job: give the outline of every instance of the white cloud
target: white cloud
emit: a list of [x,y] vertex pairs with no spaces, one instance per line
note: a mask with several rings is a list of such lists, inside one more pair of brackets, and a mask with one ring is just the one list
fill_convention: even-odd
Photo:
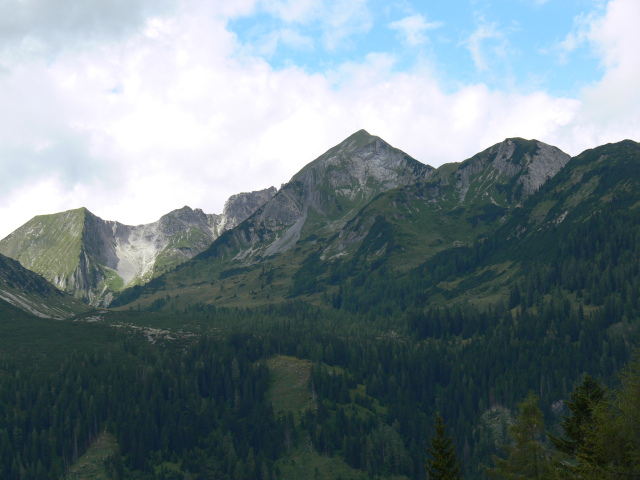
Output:
[[554,50],[558,52],[560,62],[564,65],[567,61],[569,56],[582,46],[589,43],[589,32],[592,24],[596,18],[596,11],[585,13],[583,13],[577,16],[573,22],[573,28],[555,48]]
[[323,42],[325,47],[329,50],[335,50],[345,42],[351,36],[367,32],[370,30],[373,24],[372,17],[367,6],[367,0],[331,0],[326,6],[326,13],[322,15],[323,35]]
[[389,28],[396,30],[402,35],[406,44],[410,46],[416,46],[424,43],[429,39],[426,35],[426,31],[440,28],[443,24],[443,22],[427,22],[425,17],[420,14],[414,14],[389,24]]
[[[48,56],[8,57],[22,48],[20,40],[5,50],[5,73],[0,74],[0,196],[1,238],[35,215],[85,206],[101,217],[133,224],[152,222],[165,213],[186,204],[212,213],[221,211],[224,200],[231,194],[281,184],[321,153],[362,127],[420,160],[435,165],[461,160],[509,136],[537,138],[574,154],[598,144],[627,137],[640,139],[640,69],[636,48],[640,41],[631,23],[640,16],[637,3],[630,0],[611,1],[607,10],[589,25],[589,42],[602,57],[605,73],[601,81],[584,90],[579,98],[556,98],[543,92],[523,94],[493,90],[482,84],[461,85],[453,91],[445,90],[427,68],[398,73],[394,56],[383,52],[368,54],[363,61],[343,63],[330,72],[311,74],[297,67],[276,70],[244,46],[228,28],[228,17],[259,8],[247,1],[241,9],[223,14],[213,2],[196,2],[177,8],[177,14],[153,14],[122,37],[80,48],[60,48],[52,61]],[[475,37],[482,66],[484,39],[502,40],[496,27],[489,25]],[[355,12],[349,9],[334,16],[336,33]],[[290,25],[290,40],[295,42],[298,25]],[[354,9],[367,7],[362,1]]]
[[568,126],[569,131],[561,133],[577,149],[630,138],[639,141],[640,135],[640,60],[637,49],[640,44],[640,32],[637,27],[635,19],[640,18],[640,3],[634,0],[610,0],[604,10],[598,8],[581,22],[581,35],[601,61],[603,73],[601,80],[585,87],[579,94],[583,104],[575,120]]
[[312,25],[317,27],[321,33],[322,45],[329,50],[335,50],[345,42],[350,36],[368,31],[372,25],[372,16],[368,8],[367,0],[261,0],[259,4],[262,9],[274,17],[288,24],[298,24],[308,26]]
[[[483,20],[485,19],[481,19],[476,29],[463,43],[467,48],[471,55],[477,70],[481,72],[489,70],[489,62],[487,58],[488,53],[495,57],[504,58],[508,43],[504,31],[499,29],[496,22],[488,23]],[[490,46],[487,46],[487,40],[492,40]]]
[[262,0],[260,3],[261,7],[272,15],[288,23],[307,23],[317,18],[324,9],[323,0]]

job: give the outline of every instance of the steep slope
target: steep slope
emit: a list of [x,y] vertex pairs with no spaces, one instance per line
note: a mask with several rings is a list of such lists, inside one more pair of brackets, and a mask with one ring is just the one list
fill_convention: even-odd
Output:
[[86,304],[60,291],[40,276],[21,266],[18,262],[0,254],[0,302],[6,302],[24,311],[42,318],[53,318],[58,319],[71,317],[89,310]]
[[360,130],[306,166],[289,181],[276,195],[245,222],[221,237],[202,254],[202,258],[231,258],[241,264],[248,265],[261,259],[285,252],[308,235],[331,235],[336,232],[375,196],[395,187],[412,184],[429,176],[434,169],[417,161],[401,151],[392,147],[381,139]]
[[35,217],[0,242],[0,252],[19,261],[27,268],[43,276],[61,289],[92,304],[109,303],[113,292],[120,290],[124,287],[145,282],[187,260],[207,248],[220,233],[234,226],[275,194],[276,189],[272,187],[262,191],[235,195],[227,201],[222,215],[206,214],[201,210],[187,207],[173,211],[151,224],[131,226],[112,221],[105,221],[83,208],[55,214]]
[[564,168],[537,191],[524,200],[492,230],[488,230],[472,244],[462,244],[443,249],[405,274],[398,274],[391,283],[384,277],[368,275],[367,282],[359,285],[352,281],[341,293],[341,301],[352,306],[394,304],[401,297],[405,305],[424,307],[437,305],[470,304],[480,305],[499,304],[539,311],[550,297],[566,306],[581,304],[585,311],[604,306],[605,299],[609,299],[608,310],[609,321],[635,317],[639,303],[635,300],[640,294],[640,174],[640,144],[627,140],[586,151],[570,160]]
[[192,261],[145,289],[129,292],[117,301],[121,305],[143,296],[143,304],[149,305],[167,292],[180,293],[180,302],[199,301],[226,304],[260,304],[305,295],[316,296],[335,293],[343,282],[386,264],[394,271],[406,271],[416,267],[441,251],[469,245],[491,234],[519,210],[522,203],[562,169],[571,157],[556,148],[534,140],[508,139],[487,149],[462,163],[445,165],[435,170],[414,160],[361,130],[304,168],[268,203],[245,222],[224,234]]
[[512,254],[520,256],[529,251],[539,252],[543,249],[547,252],[556,250],[559,238],[566,238],[592,221],[599,215],[616,215],[620,212],[633,214],[640,206],[640,144],[630,140],[626,140],[613,144],[608,144],[586,151],[570,160],[566,168],[540,190],[536,196],[523,204],[518,216],[511,219],[500,233],[514,250]]
[[[371,202],[338,235],[323,252],[323,258],[336,258],[358,251],[363,259],[373,260],[378,256],[392,254],[396,257],[395,266],[404,268],[416,265],[437,252],[447,248],[471,244],[478,238],[491,233],[509,218],[510,214],[568,163],[570,156],[556,148],[535,140],[512,138],[497,144],[461,163],[445,164],[423,181],[390,191]],[[394,239],[386,239],[397,247],[393,252],[389,248],[381,249],[380,236],[370,234],[375,224],[374,232],[382,229],[393,234]],[[379,246],[374,249],[367,241]]]

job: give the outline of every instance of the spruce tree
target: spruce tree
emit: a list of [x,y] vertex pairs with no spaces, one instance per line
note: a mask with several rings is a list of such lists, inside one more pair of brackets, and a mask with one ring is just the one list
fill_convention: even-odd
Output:
[[486,473],[491,477],[511,480],[524,479],[546,480],[553,477],[549,455],[542,443],[544,432],[543,414],[537,404],[538,398],[535,394],[531,393],[519,406],[521,412],[515,424],[509,428],[509,433],[512,439],[512,443],[503,446],[508,458],[492,457],[496,467],[486,469]]
[[461,480],[460,463],[457,459],[452,438],[446,435],[446,426],[439,412],[436,416],[435,435],[430,440],[430,447],[426,448],[431,458],[427,460],[425,467],[427,471],[428,478],[431,480]]
[[548,435],[554,447],[565,457],[575,461],[569,463],[562,460],[560,464],[574,473],[581,472],[584,463],[602,465],[604,461],[598,453],[595,439],[596,431],[596,424],[595,411],[605,399],[605,391],[597,381],[587,375],[580,386],[575,389],[567,403],[572,415],[563,419],[562,426],[564,430],[565,438]]

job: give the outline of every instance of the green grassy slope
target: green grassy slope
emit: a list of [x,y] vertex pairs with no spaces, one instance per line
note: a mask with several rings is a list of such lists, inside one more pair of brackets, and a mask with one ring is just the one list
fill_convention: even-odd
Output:
[[26,311],[42,317],[61,318],[67,318],[90,310],[90,308],[82,302],[60,291],[40,276],[21,266],[18,262],[0,254],[0,299]]
[[82,208],[56,214],[36,216],[24,225],[0,241],[0,253],[17,260],[24,266],[53,282],[57,279],[68,285],[78,264],[82,248],[82,236],[87,210]]

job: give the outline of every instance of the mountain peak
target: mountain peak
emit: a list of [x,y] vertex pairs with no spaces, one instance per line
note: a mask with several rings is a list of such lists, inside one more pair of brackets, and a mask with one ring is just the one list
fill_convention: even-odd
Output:
[[372,143],[379,142],[386,143],[378,137],[370,134],[365,129],[361,129],[348,137],[326,153],[333,152],[347,153],[346,154],[355,152]]
[[390,189],[415,183],[428,177],[435,169],[421,163],[377,137],[361,129],[304,167],[261,208],[241,226],[218,240],[203,254],[203,258],[222,257],[232,253],[240,261],[249,264],[259,258],[272,256],[287,251],[304,235],[333,235],[375,196]]
[[490,147],[459,164],[455,170],[448,168],[440,168],[440,176],[446,183],[456,185],[460,202],[468,204],[478,202],[482,197],[491,198],[493,203],[504,207],[513,202],[518,202],[536,191],[549,179],[559,172],[569,160],[570,156],[559,149],[534,139],[530,140],[516,137],[507,139]]
[[[429,175],[433,168],[419,162],[400,150],[396,149],[379,137],[370,134],[362,128],[301,169],[291,180],[291,182],[300,181],[307,184],[312,178],[315,183],[323,176],[341,177],[329,179],[328,188],[344,188],[351,185],[353,180],[361,184],[366,183],[368,178],[373,178],[377,181],[389,184],[385,190],[392,184],[392,188],[400,184],[412,183]],[[402,178],[407,174],[412,178],[398,179],[398,173]]]

